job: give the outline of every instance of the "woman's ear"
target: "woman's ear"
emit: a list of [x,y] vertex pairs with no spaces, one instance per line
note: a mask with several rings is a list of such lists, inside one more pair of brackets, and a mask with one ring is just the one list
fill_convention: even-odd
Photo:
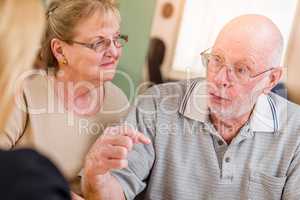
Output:
[[264,93],[266,94],[270,92],[279,82],[281,80],[282,74],[282,67],[277,67],[273,69],[269,76],[269,81],[266,88],[264,89]]
[[60,40],[56,38],[55,38],[51,40],[51,50],[53,54],[58,62],[58,63],[62,63],[65,62],[66,59],[64,54],[63,47],[64,46],[63,41]]

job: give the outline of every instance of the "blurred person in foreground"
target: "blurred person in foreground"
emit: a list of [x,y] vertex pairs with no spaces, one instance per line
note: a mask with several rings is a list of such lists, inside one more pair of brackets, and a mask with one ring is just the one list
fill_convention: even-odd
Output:
[[[38,0],[28,0],[24,1],[14,0],[2,0],[0,3],[0,83],[1,90],[0,105],[0,127],[5,127],[13,105],[13,94],[17,77],[27,69],[31,68],[37,53],[44,30],[44,25],[45,21],[43,4]],[[10,200],[28,199],[33,200],[66,200],[70,199],[69,189],[65,180],[61,174],[49,160],[32,150],[26,149],[21,149],[14,151],[0,151],[0,187],[1,199]]]

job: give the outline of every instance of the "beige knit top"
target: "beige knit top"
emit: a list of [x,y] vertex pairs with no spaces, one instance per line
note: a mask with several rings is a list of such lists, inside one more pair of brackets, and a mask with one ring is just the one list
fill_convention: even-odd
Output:
[[68,180],[71,181],[76,178],[83,165],[84,158],[89,148],[99,136],[105,127],[114,123],[118,123],[120,119],[127,114],[128,106],[128,100],[124,93],[116,86],[110,82],[105,83],[104,87],[105,91],[104,101],[100,111],[95,115],[91,117],[80,117],[65,110],[62,104],[58,99],[54,92],[53,83],[49,82],[49,76],[34,75],[24,83],[24,90],[18,99],[17,103],[12,115],[9,120],[5,129],[0,132],[0,148],[9,149],[24,147],[34,148],[50,158],[63,173]]

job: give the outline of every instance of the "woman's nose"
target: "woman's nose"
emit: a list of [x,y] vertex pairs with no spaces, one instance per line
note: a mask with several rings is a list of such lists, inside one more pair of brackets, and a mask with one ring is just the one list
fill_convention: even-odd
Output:
[[117,57],[119,54],[119,48],[116,47],[113,41],[111,41],[107,48],[106,53],[108,55],[113,57]]

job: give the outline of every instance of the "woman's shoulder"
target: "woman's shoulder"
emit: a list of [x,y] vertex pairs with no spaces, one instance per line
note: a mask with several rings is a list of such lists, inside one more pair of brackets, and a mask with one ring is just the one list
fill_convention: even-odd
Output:
[[21,91],[28,104],[38,105],[46,103],[48,98],[49,87],[51,87],[50,82],[51,84],[49,77],[45,71],[43,70],[38,70],[21,78]]
[[116,113],[120,113],[127,112],[127,111],[129,107],[129,103],[128,99],[126,95],[118,86],[111,82],[106,82],[104,88],[105,86],[105,95],[104,106],[103,110],[106,111],[115,111]]
[[116,101],[128,103],[128,99],[126,95],[123,91],[123,90],[113,83],[112,82],[108,82],[106,83],[105,84],[105,93],[109,96],[114,97],[113,99],[117,100]]
[[42,70],[36,70],[32,72],[25,75],[21,78],[21,82],[20,82],[25,90],[27,89],[34,90],[43,90],[47,87],[49,79],[48,75],[47,75],[46,71]]

